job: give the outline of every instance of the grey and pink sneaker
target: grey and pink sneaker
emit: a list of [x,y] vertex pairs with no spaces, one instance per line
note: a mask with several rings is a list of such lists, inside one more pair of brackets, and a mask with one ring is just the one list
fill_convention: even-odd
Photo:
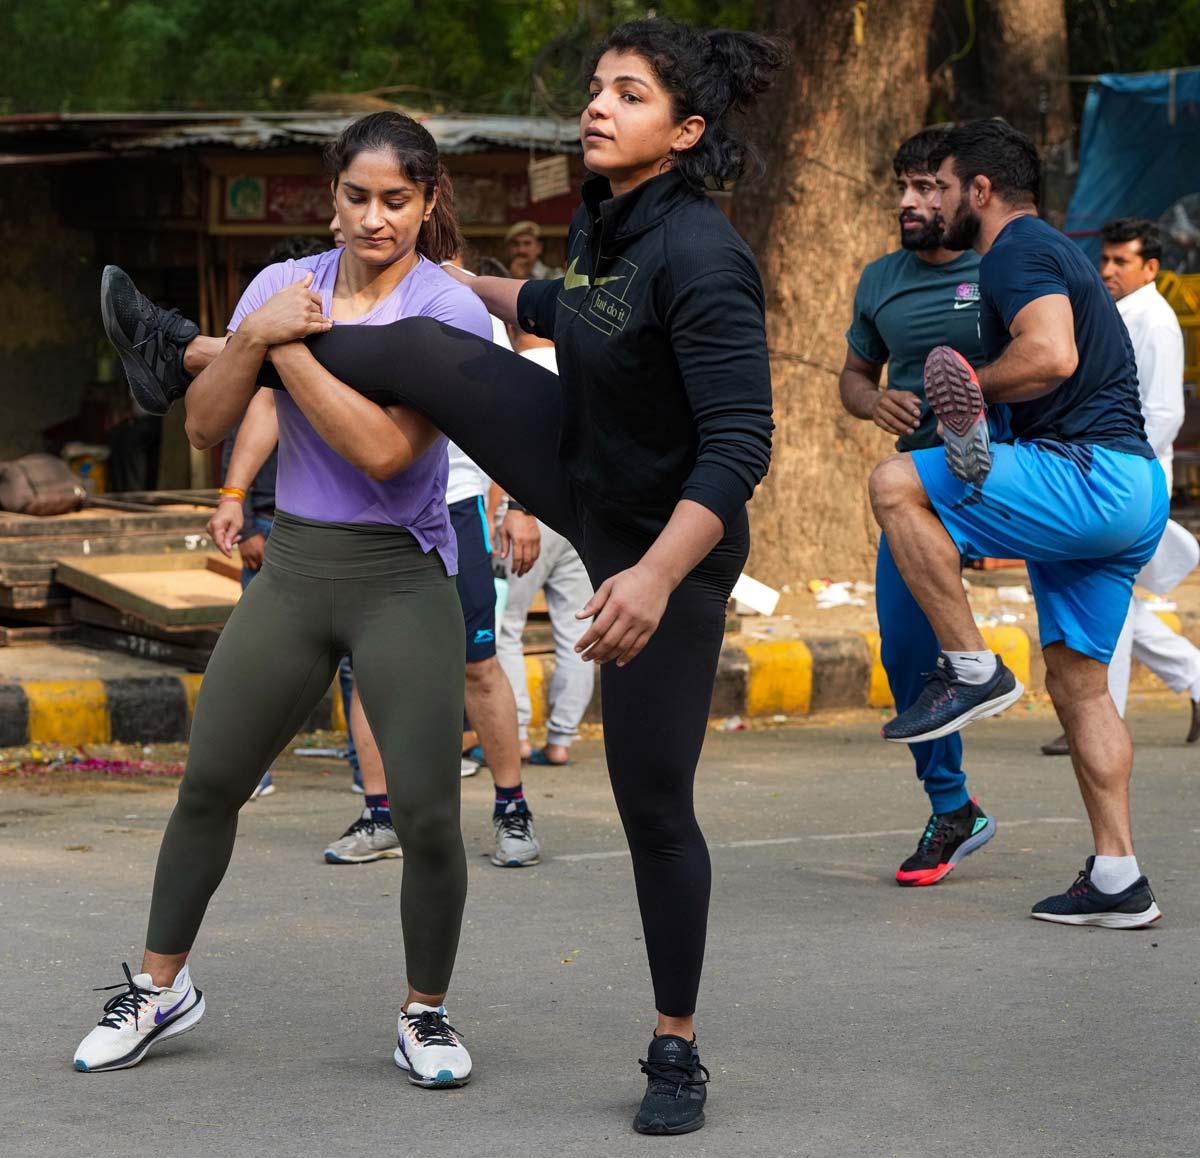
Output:
[[194,1028],[205,1012],[204,996],[191,982],[188,965],[181,969],[170,987],[155,987],[149,974],[131,975],[127,964],[123,964],[126,982],[102,988],[123,990],[105,1003],[103,1016],[96,1027],[84,1038],[75,1052],[73,1063],[75,1069],[82,1072],[93,1072],[131,1067],[140,1062],[152,1046]]
[[923,370],[927,403],[941,424],[947,464],[954,475],[967,484],[981,485],[989,474],[992,464],[986,406],[974,369],[964,357],[949,346],[937,346],[928,354]]

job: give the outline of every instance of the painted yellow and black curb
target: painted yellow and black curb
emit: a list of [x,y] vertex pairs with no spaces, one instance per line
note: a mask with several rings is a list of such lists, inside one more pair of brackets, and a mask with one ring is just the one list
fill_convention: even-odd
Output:
[[[784,640],[729,639],[722,651],[711,711],[713,718],[741,717],[804,716],[824,710],[892,707],[892,697],[880,658],[880,640],[877,631]],[[165,675],[161,677],[26,681],[0,684],[0,748],[31,743],[74,745],[114,742],[144,743],[186,741],[202,675]],[[1036,634],[1021,626],[983,627],[984,639],[1029,690],[1044,689],[1044,667]],[[543,726],[548,715],[547,694],[555,668],[553,655],[526,656],[526,672],[532,707],[532,727]],[[304,730],[346,729],[341,700],[333,688],[308,719]],[[600,721],[600,680],[585,719]],[[1174,612],[1160,612],[1160,618],[1175,631],[1184,634],[1184,625]],[[1188,638],[1200,637],[1199,619],[1188,622]]]

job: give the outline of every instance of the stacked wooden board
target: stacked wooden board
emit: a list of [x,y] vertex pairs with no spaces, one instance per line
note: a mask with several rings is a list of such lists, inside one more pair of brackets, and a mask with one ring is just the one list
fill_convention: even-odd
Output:
[[96,559],[123,555],[131,552],[179,557],[206,553],[212,548],[205,529],[216,495],[203,492],[162,492],[111,497],[122,509],[90,508],[66,515],[39,517],[0,512],[0,647],[40,643],[77,637],[80,621],[73,611],[70,589],[59,581],[59,559]]

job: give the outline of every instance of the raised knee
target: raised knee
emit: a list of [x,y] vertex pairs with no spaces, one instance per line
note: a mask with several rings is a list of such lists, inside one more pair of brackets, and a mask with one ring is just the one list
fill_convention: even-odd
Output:
[[871,473],[869,481],[869,494],[872,507],[877,519],[880,520],[902,502],[911,490],[911,483],[906,457],[898,454],[888,457],[878,464]]

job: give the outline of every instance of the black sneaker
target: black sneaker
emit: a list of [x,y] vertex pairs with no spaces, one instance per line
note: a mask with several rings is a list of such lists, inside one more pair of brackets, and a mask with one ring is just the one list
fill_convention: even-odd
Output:
[[903,862],[896,874],[898,884],[911,887],[932,885],[944,878],[966,857],[990,841],[995,834],[997,824],[972,800],[953,812],[931,815],[914,854]]
[[137,290],[130,278],[118,266],[106,265],[103,272],[101,287],[101,313],[106,334],[117,350],[133,397],[141,408],[151,414],[162,415],[186,392],[189,380],[182,366],[186,345],[199,334],[199,327],[176,310],[165,310],[155,305]]
[[1142,876],[1126,889],[1116,894],[1103,893],[1091,883],[1090,875],[1095,857],[1089,857],[1083,870],[1065,893],[1049,897],[1034,906],[1030,914],[1036,919],[1071,925],[1093,925],[1107,928],[1135,929],[1148,927],[1162,917],[1146,877]]
[[646,1059],[640,1061],[640,1067],[647,1076],[647,1090],[632,1124],[635,1130],[642,1134],[665,1135],[682,1134],[698,1130],[705,1124],[704,1107],[709,1073],[701,1063],[695,1041],[689,1042],[676,1035],[665,1034],[653,1037]]
[[974,370],[966,358],[949,346],[937,346],[929,353],[924,366],[924,380],[926,399],[942,427],[942,438],[948,467],[955,476],[969,484],[982,485],[990,472],[992,462],[985,401]]
[[886,724],[882,730],[883,739],[893,742],[911,744],[934,740],[958,731],[975,721],[998,714],[1016,702],[1025,689],[997,655],[994,676],[984,684],[969,684],[959,680],[948,656],[940,654],[935,671],[925,674],[925,687],[915,704]]

